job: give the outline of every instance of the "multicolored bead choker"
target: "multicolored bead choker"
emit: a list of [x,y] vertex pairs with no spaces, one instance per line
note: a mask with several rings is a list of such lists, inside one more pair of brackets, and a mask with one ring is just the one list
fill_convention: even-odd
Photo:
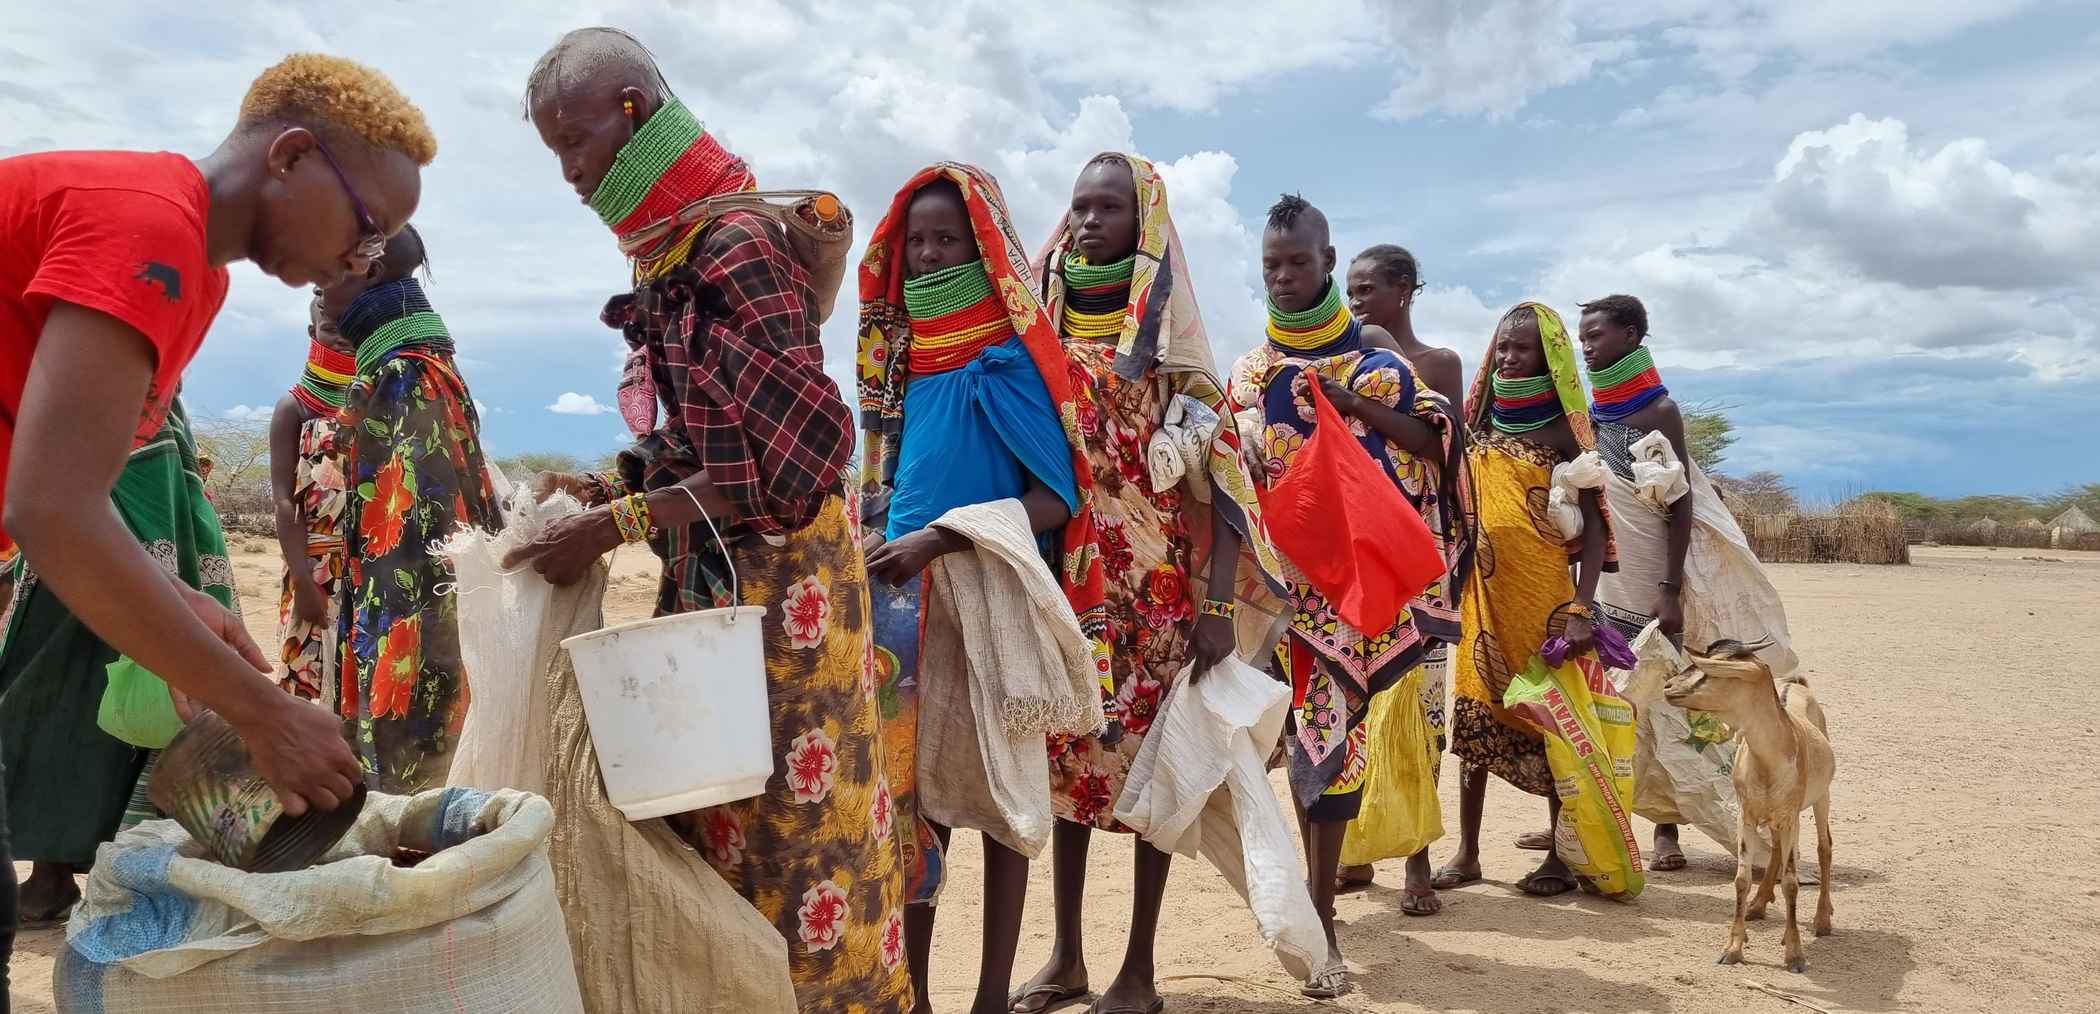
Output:
[[1309,309],[1298,312],[1281,311],[1272,298],[1267,302],[1269,321],[1266,331],[1270,342],[1281,350],[1297,355],[1316,357],[1338,354],[1354,350],[1360,342],[1361,325],[1353,318],[1340,298],[1340,291],[1331,278],[1325,282],[1322,297]]
[[987,347],[1015,334],[1014,325],[996,294],[982,259],[905,280],[902,289],[912,329],[907,364],[912,375],[940,373],[964,367]]
[[1492,396],[1491,412],[1495,428],[1510,433],[1523,433],[1539,429],[1560,418],[1563,412],[1554,379],[1550,374],[1511,379],[1496,374],[1491,376]]
[[355,357],[315,340],[310,344],[309,357],[298,382],[291,390],[291,395],[316,416],[333,416],[346,405],[348,388],[355,374],[356,366]]
[[1648,347],[1637,346],[1614,364],[1603,369],[1589,371],[1588,375],[1593,391],[1591,410],[1594,419],[1615,423],[1626,419],[1668,393],[1655,368]]
[[338,327],[341,333],[356,344],[355,368],[358,378],[369,377],[398,350],[411,347],[424,347],[448,354],[452,351],[451,339],[441,319],[432,307],[415,278],[409,277],[374,287],[358,297],[345,313]]
[[1065,288],[1062,329],[1067,338],[1085,338],[1112,343],[1121,336],[1129,310],[1129,294],[1136,262],[1135,254],[1107,265],[1091,265],[1080,255],[1074,254],[1064,265]]
[[[756,189],[755,179],[743,161],[722,147],[682,103],[669,97],[620,150],[589,204],[616,236],[625,238],[669,217],[691,203],[721,194]],[[707,222],[703,220],[632,253],[637,281],[653,280],[683,261]]]

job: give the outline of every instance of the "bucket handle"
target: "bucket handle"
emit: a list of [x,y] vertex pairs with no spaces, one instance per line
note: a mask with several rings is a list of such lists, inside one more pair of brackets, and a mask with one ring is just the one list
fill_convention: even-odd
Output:
[[708,526],[722,552],[725,562],[729,568],[732,585],[732,604],[730,614],[725,623],[733,625],[736,621],[736,608],[741,605],[740,585],[734,562],[732,553],[706,509],[701,505],[691,487],[681,482],[675,486],[685,493],[692,502],[702,519]]

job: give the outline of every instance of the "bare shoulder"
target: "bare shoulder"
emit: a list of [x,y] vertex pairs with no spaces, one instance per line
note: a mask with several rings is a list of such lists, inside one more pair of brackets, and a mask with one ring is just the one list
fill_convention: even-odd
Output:
[[1385,349],[1406,358],[1396,339],[1383,326],[1364,324],[1361,329],[1361,341],[1364,346]]

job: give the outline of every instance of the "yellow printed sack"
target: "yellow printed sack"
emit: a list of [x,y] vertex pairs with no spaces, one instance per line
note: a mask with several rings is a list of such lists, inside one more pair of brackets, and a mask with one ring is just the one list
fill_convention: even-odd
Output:
[[1340,860],[1347,865],[1369,864],[1383,859],[1410,856],[1444,836],[1437,784],[1438,745],[1421,704],[1421,685],[1426,676],[1424,667],[1416,666],[1396,685],[1373,697],[1365,726],[1369,755],[1359,816],[1348,824]]
[[1644,885],[1643,865],[1631,818],[1635,737],[1633,708],[1612,690],[1601,664],[1592,654],[1571,658],[1551,669],[1535,654],[1525,672],[1512,679],[1503,701],[1507,710],[1543,734],[1562,809],[1555,831],[1556,851],[1564,862],[1604,894],[1628,901],[1639,894]]

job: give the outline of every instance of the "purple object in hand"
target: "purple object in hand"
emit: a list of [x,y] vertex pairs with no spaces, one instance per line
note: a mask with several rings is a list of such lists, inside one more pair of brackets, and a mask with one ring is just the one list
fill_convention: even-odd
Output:
[[[1611,669],[1632,670],[1639,662],[1622,634],[1608,623],[1599,621],[1593,624],[1593,647],[1601,662]],[[1540,649],[1541,657],[1549,666],[1559,667],[1569,655],[1569,645],[1565,636],[1558,635],[1545,640]]]

